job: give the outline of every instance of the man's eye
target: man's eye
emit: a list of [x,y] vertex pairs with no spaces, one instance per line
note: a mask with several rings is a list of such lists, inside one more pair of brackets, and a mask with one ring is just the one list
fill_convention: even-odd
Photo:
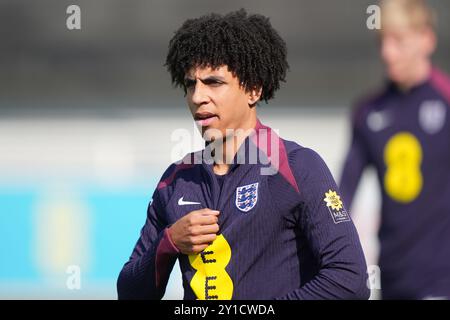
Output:
[[205,81],[204,83],[209,86],[216,87],[217,87],[223,84],[222,82],[218,81]]
[[185,87],[187,88],[191,88],[195,86],[195,81],[190,80],[186,80],[185,83]]

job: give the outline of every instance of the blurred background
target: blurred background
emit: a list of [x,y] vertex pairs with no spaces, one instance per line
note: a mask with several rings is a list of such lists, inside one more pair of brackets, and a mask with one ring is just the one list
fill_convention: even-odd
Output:
[[[260,105],[259,114],[264,123],[278,130],[282,137],[315,149],[325,160],[337,180],[350,139],[349,116],[354,100],[378,88],[383,80],[383,69],[379,59],[376,31],[368,30],[366,8],[377,0],[284,0],[222,1],[142,0],[50,1],[0,0],[0,299],[116,299],[116,280],[122,266],[127,260],[145,222],[147,206],[161,174],[172,161],[183,157],[172,152],[176,142],[171,133],[182,127],[192,133],[191,150],[201,149],[201,141],[185,105],[182,91],[173,89],[163,64],[169,40],[184,20],[212,12],[224,13],[241,8],[266,15],[287,43],[290,68],[286,82],[271,103]],[[374,173],[368,171],[364,177],[352,210],[369,265],[376,264],[377,252],[376,234],[379,209],[379,196]],[[450,1],[430,1],[439,16],[438,32],[439,46],[433,62],[450,73]],[[66,27],[67,7],[73,3],[81,7],[81,30],[70,30]],[[165,298],[177,299],[182,297],[181,275],[176,265]]]

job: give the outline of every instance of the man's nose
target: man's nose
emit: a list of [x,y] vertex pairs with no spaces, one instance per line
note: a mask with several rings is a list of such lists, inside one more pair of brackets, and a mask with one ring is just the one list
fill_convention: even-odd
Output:
[[206,89],[204,84],[199,81],[198,80],[193,89],[192,98],[192,102],[197,105],[199,105],[203,104],[208,101],[208,97],[206,93]]

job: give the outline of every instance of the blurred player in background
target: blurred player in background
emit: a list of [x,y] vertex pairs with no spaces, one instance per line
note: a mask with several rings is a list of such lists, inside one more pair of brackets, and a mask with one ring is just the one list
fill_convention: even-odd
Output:
[[352,114],[353,137],[343,170],[340,188],[346,203],[351,205],[363,169],[370,164],[376,168],[382,194],[382,213],[379,233],[380,245],[379,265],[381,270],[381,289],[383,299],[431,299],[450,298],[450,114],[450,79],[431,64],[431,56],[436,49],[435,18],[432,10],[422,0],[387,0],[381,2],[381,55],[389,79],[381,91],[360,103]]
[[[170,43],[166,64],[175,84],[184,89],[188,106],[207,144],[204,150],[187,155],[182,163],[172,164],[164,174],[153,195],[153,200],[148,209],[147,219],[130,259],[121,271],[118,281],[118,294],[120,299],[160,299],[164,294],[167,282],[175,261],[179,259],[182,274],[185,299],[367,299],[370,293],[366,283],[366,265],[356,230],[337,192],[337,187],[326,165],[318,154],[293,142],[281,139],[277,134],[257,119],[257,101],[271,99],[285,77],[287,67],[285,43],[271,25],[268,18],[260,15],[248,15],[243,9],[223,16],[215,14],[187,20],[175,34]],[[257,157],[251,159],[252,150],[258,152]]]

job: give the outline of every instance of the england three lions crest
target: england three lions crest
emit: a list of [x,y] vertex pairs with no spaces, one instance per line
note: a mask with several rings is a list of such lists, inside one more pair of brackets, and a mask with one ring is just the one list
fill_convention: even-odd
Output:
[[244,185],[246,186],[237,187],[236,192],[236,207],[240,210],[244,212],[247,212],[255,207],[256,204],[258,199],[258,183],[252,183],[254,184]]

